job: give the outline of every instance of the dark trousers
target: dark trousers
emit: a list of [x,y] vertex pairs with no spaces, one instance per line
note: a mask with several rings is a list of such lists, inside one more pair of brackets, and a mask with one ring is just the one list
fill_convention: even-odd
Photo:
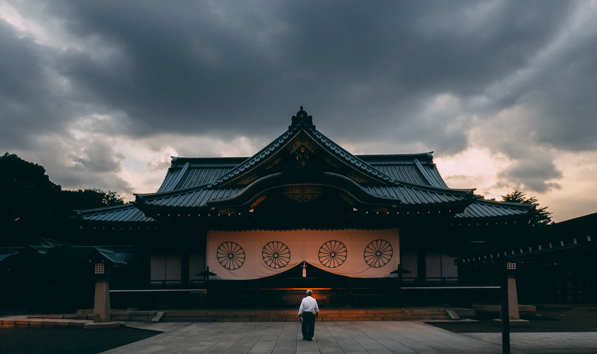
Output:
[[302,317],[303,317],[302,326],[302,332],[303,338],[308,339],[312,339],[314,334],[315,316],[312,312],[303,312]]

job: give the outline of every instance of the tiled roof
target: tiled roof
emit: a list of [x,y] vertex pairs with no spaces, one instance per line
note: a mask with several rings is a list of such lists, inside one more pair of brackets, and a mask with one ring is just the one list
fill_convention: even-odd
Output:
[[135,258],[137,254],[134,249],[124,250],[120,249],[116,249],[115,248],[114,253],[118,258],[122,260],[127,264],[131,264]]
[[[369,193],[380,197],[393,199],[402,204],[427,204],[451,202],[464,200],[468,197],[461,192],[456,194],[454,190],[430,190],[418,188],[414,188],[410,186],[375,186],[362,188]],[[199,189],[187,191],[175,194],[170,194],[162,196],[158,194],[147,196],[142,200],[144,204],[155,206],[174,207],[205,207],[209,201],[231,198],[235,197],[245,189],[243,188],[226,188],[222,189]]]
[[[221,188],[221,184],[238,176],[279,150],[303,129],[314,139],[338,157],[375,180],[382,181],[393,186],[381,186],[363,188],[368,192],[378,196],[395,199],[403,204],[417,204],[440,203],[465,199],[463,191],[451,190],[444,183],[431,160],[431,153],[412,155],[385,155],[363,156],[363,159],[348,152],[316,130],[314,126],[302,121],[291,125],[287,131],[259,152],[247,159],[237,158],[243,162],[231,169],[218,164],[216,159],[212,159],[209,167],[205,164],[195,163],[196,167],[192,167],[193,162],[201,162],[189,159],[180,161],[182,165],[176,159],[176,167],[171,167],[165,180],[157,194],[138,195],[138,201],[148,205],[170,207],[204,207],[208,201],[231,198],[240,193],[245,188]],[[426,191],[425,186],[435,187]],[[179,190],[179,193],[164,193]],[[365,161],[370,160],[371,164]]]
[[49,252],[60,251],[63,255],[65,251],[71,255],[75,254],[80,258],[81,256],[85,257],[94,250],[98,252],[101,256],[115,264],[125,266],[135,259],[136,255],[136,251],[134,246],[81,246],[43,238],[39,243],[21,247],[0,247],[0,263],[6,260],[10,257],[30,248],[34,249],[40,254],[45,255]]
[[[529,210],[520,206],[512,205],[505,205],[479,200],[469,205],[463,213],[456,214],[454,218],[477,218],[513,216],[527,214]],[[401,192],[404,198],[412,200],[411,204],[427,204],[429,200],[440,200],[446,202],[460,200],[463,198],[438,194],[433,195],[422,193],[413,194],[409,193],[405,193],[398,188],[391,188],[386,187],[383,191],[379,187],[370,189],[371,192],[381,196],[393,195],[397,196]],[[129,219],[130,212],[126,210],[113,210],[110,214],[102,213],[91,213],[88,215],[82,215],[83,220],[100,221],[118,221],[123,222],[140,221]],[[163,205],[181,207],[190,206],[179,203],[182,201],[176,198],[167,198],[153,201],[152,205]],[[193,193],[195,195],[204,195],[204,201],[216,199],[217,195],[212,195],[213,199],[207,197],[209,190],[200,190]],[[135,209],[135,214],[143,214],[140,210],[131,205],[129,208]],[[143,221],[149,222],[155,220],[146,216]],[[200,205],[206,205],[204,202]],[[199,200],[200,198],[194,199]]]
[[435,190],[412,187],[413,186],[370,186],[372,187],[364,187],[369,193],[381,196],[381,197],[392,198],[398,200],[404,204],[432,204],[459,201],[467,199],[467,196],[460,194],[456,194],[449,190]]
[[[380,172],[399,182],[424,185],[428,185],[436,187],[448,188],[442,179],[433,163],[422,161],[417,165],[414,160],[419,160],[418,156],[423,154],[401,155],[400,159],[392,158],[399,155],[384,155],[385,159],[372,162],[367,160],[377,155],[361,155],[357,157],[362,159]],[[220,163],[214,163],[214,159],[210,159],[211,164],[202,163],[201,159],[184,159],[182,165],[179,159],[173,162],[162,185],[157,192],[165,192],[183,189],[189,189],[209,184],[232,170],[237,165],[230,165],[225,159]],[[235,158],[238,160],[246,160],[249,158]]]
[[248,158],[184,158],[174,157],[170,168],[158,192],[165,192],[175,190],[192,188],[207,184],[217,179],[237,166]]
[[127,264],[127,262],[122,259],[112,250],[108,249],[104,247],[100,247],[94,246],[95,250],[96,250],[104,257],[111,262],[117,264]]
[[117,222],[150,222],[155,221],[153,218],[145,216],[141,210],[131,204],[126,204],[120,206],[86,210],[81,210],[77,211],[82,219],[88,221]]
[[454,217],[459,218],[477,218],[496,217],[520,215],[529,213],[529,204],[522,204],[498,202],[481,200],[476,202],[475,202],[468,206],[463,213],[456,214]]
[[176,189],[187,189],[206,184],[220,177],[229,171],[230,171],[230,168],[211,168],[207,169],[190,169],[187,173],[184,179],[179,184]]
[[245,189],[243,188],[206,189],[197,189],[176,193],[169,193],[166,195],[157,194],[148,196],[142,200],[145,204],[157,206],[176,207],[202,207],[206,206],[207,202],[214,200],[229,198],[237,195]]
[[5,249],[0,249],[0,262],[4,261],[6,259],[11,256],[18,254],[18,251]]
[[396,180],[405,182],[410,183],[423,185],[428,184],[427,182],[417,170],[414,164],[408,165],[380,165],[374,166],[375,168],[391,177]]

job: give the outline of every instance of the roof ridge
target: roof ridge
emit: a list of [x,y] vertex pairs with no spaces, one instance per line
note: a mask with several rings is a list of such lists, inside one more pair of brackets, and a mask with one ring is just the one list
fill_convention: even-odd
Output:
[[420,161],[416,158],[413,159],[414,163],[417,168],[417,169],[421,174],[425,180],[430,184],[428,185],[433,185],[432,180],[428,174],[427,171],[425,171]]
[[173,169],[172,164],[168,169],[166,174],[160,186],[157,191],[158,192],[163,188],[165,187],[165,184],[168,179],[168,177],[171,173]]
[[500,201],[492,200],[482,199],[479,196],[479,200],[475,202],[496,205],[503,205],[516,207],[527,208],[533,208],[537,206],[537,204],[527,203],[520,203],[512,202]]
[[85,213],[99,211],[107,211],[114,210],[127,207],[133,207],[135,206],[131,203],[127,203],[123,204],[96,208],[86,209],[78,209],[73,211],[77,212],[80,216],[82,214],[80,213]]
[[207,184],[207,188],[211,188],[223,183],[237,174],[239,174],[238,170],[242,170],[242,168],[251,166],[270,155],[274,150],[275,152],[280,145],[286,143],[290,137],[295,135],[300,130],[299,127],[306,124],[302,121],[297,123],[297,124],[290,126],[288,130],[279,136],[270,143],[253,155],[219,178],[214,182]]
[[447,187],[445,188],[450,188],[442,176],[440,172],[435,163],[432,163],[433,166],[432,166],[435,171],[439,177],[440,181]]
[[198,186],[181,189],[175,189],[173,190],[153,193],[133,194],[138,198],[143,198],[151,196],[162,197],[175,194],[181,194],[204,189],[208,189],[210,188],[206,188],[208,184],[203,184]]
[[[333,151],[340,154],[340,156],[349,162],[353,165],[355,165],[363,170],[364,168],[366,174],[369,174],[393,184],[399,184],[400,182],[387,175],[357,156],[351,153],[339,145],[322,133],[317,130],[313,126],[312,132],[315,137],[319,139],[319,142],[324,144],[330,147],[330,145],[334,145],[335,149],[341,151]],[[346,154],[358,161],[352,161],[344,156],[342,156],[342,153]],[[362,166],[358,164],[364,164],[366,167]]]

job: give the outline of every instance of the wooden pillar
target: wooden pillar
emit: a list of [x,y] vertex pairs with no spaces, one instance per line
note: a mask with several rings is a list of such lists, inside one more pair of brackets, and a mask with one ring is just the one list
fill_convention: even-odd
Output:
[[394,286],[394,290],[395,292],[394,297],[395,301],[395,305],[402,306],[403,306],[402,291],[401,289],[403,280],[403,270],[401,262],[398,266],[398,270],[397,279]]
[[347,281],[347,297],[348,299],[347,306],[350,307],[354,305],[353,292],[353,278],[349,277]]
[[188,247],[180,251],[181,263],[181,273],[180,277],[181,281],[181,286],[185,287],[189,285],[190,263],[190,254]]
[[418,273],[417,275],[419,283],[423,283],[426,281],[427,273],[426,266],[427,262],[426,257],[426,247],[423,243],[422,245],[418,245],[417,256],[417,269]]
[[259,308],[261,307],[260,286],[260,279],[255,279],[254,282],[254,300],[253,298],[254,303],[254,307]]
[[394,306],[403,306],[402,292],[403,276],[403,230],[399,228],[399,260],[398,269],[397,280],[394,285]]
[[201,229],[199,232],[199,242],[200,246],[203,251],[203,270],[207,270],[207,230]]

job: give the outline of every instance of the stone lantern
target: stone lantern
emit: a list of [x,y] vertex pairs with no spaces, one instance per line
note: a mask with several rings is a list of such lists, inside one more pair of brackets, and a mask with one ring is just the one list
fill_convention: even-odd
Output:
[[109,280],[114,264],[127,264],[115,255],[113,251],[93,246],[89,258],[89,262],[92,266],[94,276],[96,281],[95,286],[94,309],[94,315],[93,317],[94,323],[101,322],[111,322],[111,314],[110,293]]

